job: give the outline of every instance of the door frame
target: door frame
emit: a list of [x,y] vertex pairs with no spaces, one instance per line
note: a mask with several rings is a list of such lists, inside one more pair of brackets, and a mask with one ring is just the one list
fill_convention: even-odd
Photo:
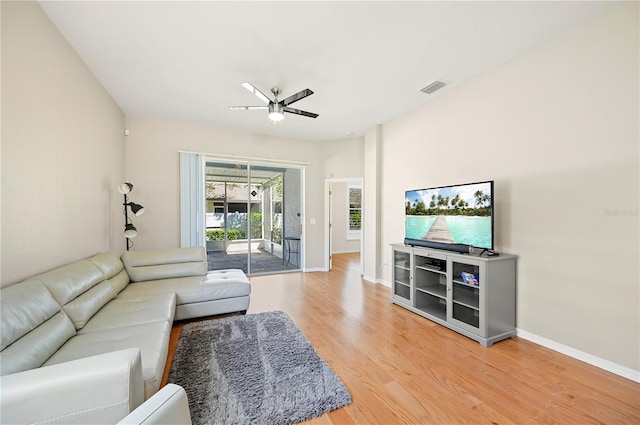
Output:
[[[281,160],[274,160],[262,158],[245,157],[226,155],[221,155],[202,153],[203,157],[203,168],[206,168],[206,162],[216,162],[230,164],[238,164],[248,167],[248,183],[250,187],[251,168],[256,166],[295,169],[299,170],[300,174],[300,193],[299,218],[300,222],[299,227],[300,236],[299,251],[299,270],[305,271],[306,258],[305,253],[305,239],[306,239],[304,222],[306,199],[305,201],[306,167],[309,163],[305,162]],[[249,249],[248,256],[248,272],[251,276],[251,254]],[[202,194],[203,212],[203,222],[205,211],[204,204],[206,200],[204,196],[204,183],[203,186]],[[202,175],[203,183],[205,178],[203,169]],[[250,245],[251,239],[249,234],[248,242]],[[287,272],[283,270],[278,273]],[[186,153],[195,153],[193,152],[183,152]],[[203,245],[205,243],[203,238]]]
[[[364,205],[364,179],[361,177],[353,177],[351,178],[326,178],[325,181],[324,199],[325,209],[325,238],[324,261],[324,267],[325,271],[330,271],[332,266],[331,251],[331,246],[333,245],[331,224],[332,216],[332,203],[330,197],[331,184],[339,182],[344,183],[354,183],[359,185],[363,188],[362,193],[361,204]],[[360,275],[364,274],[363,250],[364,244],[364,236],[362,232],[360,239]],[[364,223],[365,214],[364,207],[361,211],[362,223]]]

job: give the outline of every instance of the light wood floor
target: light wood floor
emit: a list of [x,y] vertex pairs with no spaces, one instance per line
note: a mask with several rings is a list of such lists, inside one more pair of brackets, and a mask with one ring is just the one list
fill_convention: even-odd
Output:
[[[353,403],[307,423],[312,424],[592,424],[640,424],[640,384],[623,378],[519,338],[502,341],[488,348],[390,303],[390,289],[362,280],[359,274],[359,259],[357,254],[334,255],[334,269],[330,272],[296,273],[251,277],[252,291],[249,313],[277,310],[285,311],[302,331],[322,358],[331,366],[351,393]],[[181,325],[177,323],[172,334],[168,370]]]

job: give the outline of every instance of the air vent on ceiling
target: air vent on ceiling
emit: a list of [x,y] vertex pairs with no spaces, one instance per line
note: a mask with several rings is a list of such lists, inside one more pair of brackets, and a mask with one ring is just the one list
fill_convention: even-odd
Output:
[[427,86],[420,90],[423,92],[427,94],[431,94],[447,85],[445,82],[436,80]]

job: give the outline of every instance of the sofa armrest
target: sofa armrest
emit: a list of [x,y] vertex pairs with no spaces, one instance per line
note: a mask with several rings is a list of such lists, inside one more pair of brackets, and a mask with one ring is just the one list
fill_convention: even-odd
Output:
[[0,377],[0,423],[11,423],[87,424],[92,423],[116,423],[144,401],[144,383],[139,349],[133,348],[94,356],[8,375]]
[[204,247],[189,247],[149,251],[126,251],[122,254],[121,258],[131,282],[135,282],[174,278],[194,276],[206,276],[208,267],[206,251]]
[[188,425],[192,423],[191,420],[187,396],[185,390],[180,386],[173,384],[167,384],[140,406],[118,423],[122,425],[176,425],[174,424]]

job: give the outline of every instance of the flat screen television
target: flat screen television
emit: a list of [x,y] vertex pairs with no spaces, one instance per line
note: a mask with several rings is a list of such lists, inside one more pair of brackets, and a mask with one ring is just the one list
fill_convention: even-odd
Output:
[[493,250],[494,228],[493,181],[480,182],[405,191],[405,245],[420,246],[443,249],[461,252],[470,252],[470,247]]

